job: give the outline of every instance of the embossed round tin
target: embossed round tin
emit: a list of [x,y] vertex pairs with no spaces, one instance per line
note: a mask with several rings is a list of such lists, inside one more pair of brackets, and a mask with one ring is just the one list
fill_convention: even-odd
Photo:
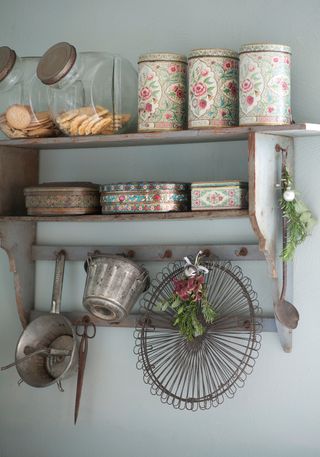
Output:
[[239,93],[240,117],[240,125],[279,125],[290,124],[292,121],[290,92],[291,84],[290,80],[291,52],[290,47],[284,45],[268,44],[250,44],[244,45],[240,48],[240,70]]
[[238,125],[238,66],[239,60],[238,53],[228,49],[196,49],[191,52],[188,58],[189,78],[188,129],[198,128],[227,127]]
[[141,55],[138,62],[139,66],[138,99],[138,129],[140,132],[180,130],[186,127],[187,105],[186,99],[187,71],[187,58],[182,55],[171,53],[156,53]]
[[134,213],[157,212],[180,211],[187,211],[190,207],[190,185],[185,183],[140,182],[130,182],[128,183],[121,183],[109,184],[100,186],[102,213],[106,214],[115,213]]

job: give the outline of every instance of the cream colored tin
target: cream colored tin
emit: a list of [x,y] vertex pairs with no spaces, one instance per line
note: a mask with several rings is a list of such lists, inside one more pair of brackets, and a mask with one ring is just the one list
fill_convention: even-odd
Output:
[[284,45],[264,44],[249,44],[241,46],[240,53],[240,70],[239,93],[240,117],[240,125],[279,125],[290,124],[292,121],[290,92],[291,84],[290,79],[291,57],[291,52],[290,47]]
[[195,182],[191,184],[191,210],[214,210],[237,209],[244,209],[248,207],[248,183],[246,182],[233,180],[229,181],[201,182]]
[[187,108],[186,104],[187,64],[187,60],[185,56],[172,53],[154,53],[140,56],[139,61],[138,116],[138,130],[141,132],[158,131],[179,130],[185,128],[186,124]]
[[189,77],[188,104],[188,129],[199,128],[226,127],[238,125],[238,64],[239,58],[237,53],[228,49],[198,49],[192,51],[188,58]]

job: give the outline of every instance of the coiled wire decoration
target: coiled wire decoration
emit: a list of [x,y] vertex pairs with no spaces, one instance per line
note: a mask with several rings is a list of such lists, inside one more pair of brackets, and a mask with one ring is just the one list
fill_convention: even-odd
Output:
[[141,310],[142,316],[135,330],[135,352],[138,356],[137,368],[143,370],[143,378],[145,383],[149,384],[151,393],[160,396],[161,401],[171,405],[177,409],[185,409],[194,411],[218,406],[223,402],[225,397],[232,398],[238,389],[244,386],[247,377],[253,370],[261,345],[262,315],[256,292],[252,289],[251,280],[245,276],[239,266],[232,266],[230,262],[205,261],[200,263],[209,270],[205,278],[208,300],[217,312],[217,316],[212,324],[205,324],[205,333],[190,341],[180,333],[178,329],[172,325],[174,315],[172,310],[159,311],[158,303],[169,299],[173,293],[173,278],[179,279],[183,278],[186,265],[181,261],[167,265],[151,284],[141,301]]

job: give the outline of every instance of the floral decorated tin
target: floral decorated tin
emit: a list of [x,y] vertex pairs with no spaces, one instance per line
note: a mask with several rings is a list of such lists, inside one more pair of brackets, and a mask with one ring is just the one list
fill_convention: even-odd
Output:
[[190,209],[190,184],[184,183],[143,182],[129,182],[127,183],[121,183],[109,184],[100,186],[100,198],[103,214],[118,213],[136,213],[157,212],[180,211],[186,211]]
[[99,188],[96,184],[85,182],[65,182],[55,183],[51,182],[42,184],[37,186],[25,188],[24,193],[26,201],[27,213],[29,215],[49,216],[62,215],[74,215],[95,214],[100,213]]
[[244,209],[248,207],[248,183],[234,180],[228,181],[202,182],[195,182],[191,184],[191,210],[213,210],[236,209]]
[[191,51],[188,60],[189,75],[188,104],[188,129],[197,128],[228,127],[238,125],[238,81],[239,77],[238,73],[239,61],[238,53],[228,49],[199,49]]
[[290,91],[291,85],[290,81],[291,53],[290,47],[282,45],[270,44],[249,44],[241,46],[240,53],[240,79],[239,83],[240,125],[279,125],[290,124],[292,121]]
[[187,107],[186,89],[187,81],[187,58],[182,55],[171,53],[158,53],[156,54],[147,54],[140,56],[138,64],[139,68],[138,91],[138,129],[140,132],[176,130],[180,130],[186,127]]

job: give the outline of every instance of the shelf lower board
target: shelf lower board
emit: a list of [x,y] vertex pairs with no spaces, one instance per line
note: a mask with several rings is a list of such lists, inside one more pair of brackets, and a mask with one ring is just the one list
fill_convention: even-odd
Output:
[[[140,327],[142,322],[142,316],[138,314],[132,313],[127,318],[120,322],[112,323],[98,318],[90,314],[90,318],[91,320],[97,327],[130,328]],[[73,325],[77,325],[81,324],[81,321],[84,316],[89,316],[86,312],[79,312],[63,312],[62,314],[67,318],[68,318]],[[263,327],[263,332],[275,332],[277,331],[274,317],[263,317],[262,321]],[[49,314],[41,311],[33,310],[30,315],[30,319],[31,321],[41,316]],[[239,328],[246,328],[246,321],[242,319],[243,320],[239,320]],[[165,328],[163,329],[171,328],[166,325],[164,325],[159,322],[156,326],[158,328]]]
[[59,149],[117,147],[171,144],[201,143],[206,142],[235,141],[247,140],[249,133],[263,133],[288,136],[291,137],[301,136],[320,135],[320,124],[299,123],[299,124],[272,126],[244,126],[221,128],[214,128],[198,130],[189,130],[161,132],[139,133],[133,133],[114,135],[102,135],[92,136],[70,137],[15,139],[6,139],[0,141],[0,146],[11,146],[29,149]]
[[249,213],[248,210],[243,209],[241,210],[222,210],[178,212],[158,213],[120,214],[100,215],[102,214],[75,216],[77,215],[51,216],[0,216],[0,222],[81,222],[98,222],[121,221],[138,221],[171,220],[184,220],[189,219],[200,220],[222,218],[231,218],[248,217]]

